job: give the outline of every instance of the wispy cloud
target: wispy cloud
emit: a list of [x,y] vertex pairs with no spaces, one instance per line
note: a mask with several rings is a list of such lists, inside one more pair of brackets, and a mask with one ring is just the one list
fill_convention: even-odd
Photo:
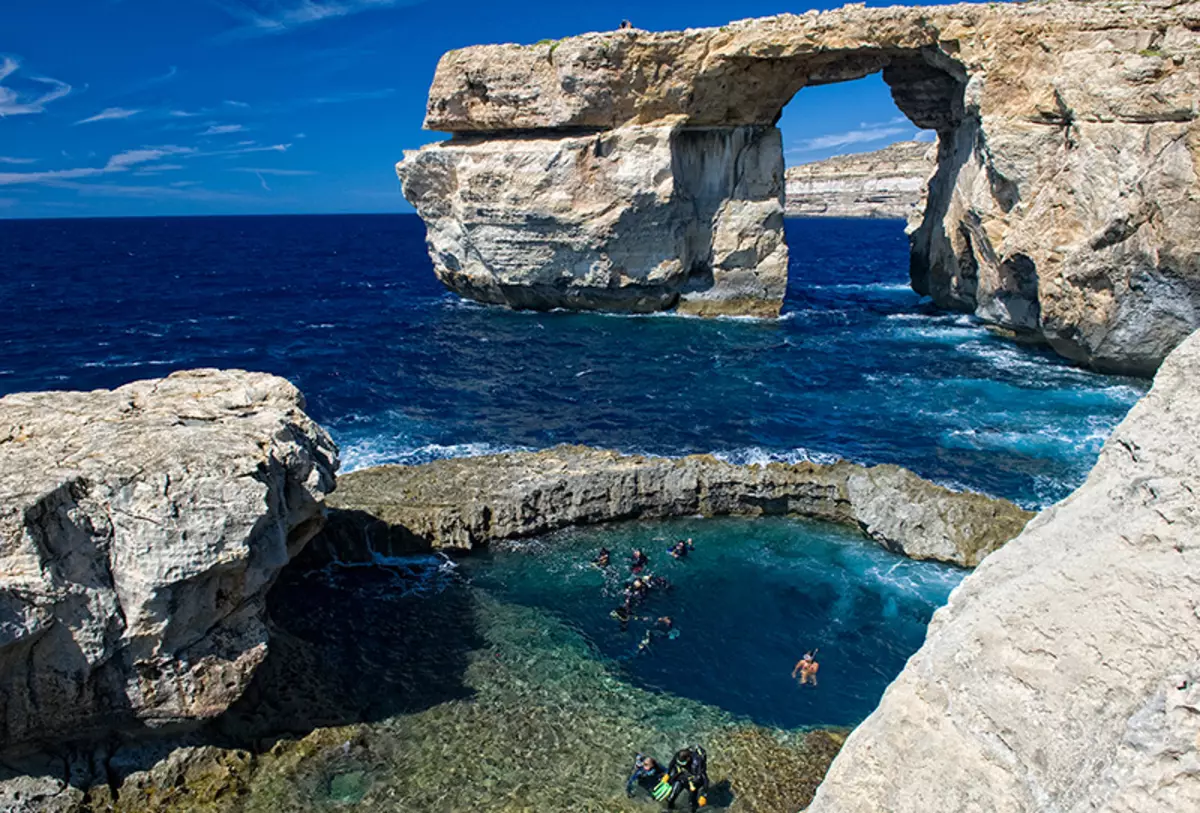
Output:
[[308,170],[285,169],[263,168],[235,167],[237,168],[230,168],[231,171],[250,173],[260,175],[285,176],[305,176],[318,174],[317,172]]
[[395,88],[384,88],[379,90],[367,91],[353,91],[332,96],[310,98],[304,101],[309,104],[319,105],[332,104],[387,98],[395,93]]
[[906,120],[900,119],[881,123],[863,123],[857,129],[844,132],[824,135],[801,140],[795,143],[786,151],[790,154],[795,154],[819,151],[878,141],[913,132],[911,126],[900,126],[900,121]]
[[14,157],[0,156],[0,164],[18,165],[22,165],[36,163],[37,159],[33,158]]
[[241,23],[241,26],[227,33],[226,38],[250,37],[280,34],[323,21],[354,15],[367,11],[414,4],[415,0],[213,0],[216,4]]
[[233,100],[225,100],[224,103],[225,105],[236,108],[246,109],[251,108],[249,104],[244,102]]
[[126,119],[136,115],[142,111],[139,109],[132,109],[116,107],[109,107],[90,117],[75,122],[75,125],[110,120],[117,120]]
[[185,118],[198,117],[204,114],[197,112],[192,112],[181,110],[171,110],[168,114],[169,116],[179,118]]
[[54,187],[73,190],[85,196],[159,199],[179,199],[209,201],[247,201],[249,197],[243,194],[198,188],[196,184],[189,182],[185,185],[170,184],[158,186],[136,185],[127,185],[112,183],[83,183],[68,180],[50,184]]
[[2,84],[10,76],[19,70],[20,64],[15,58],[6,56],[0,62],[0,117],[44,113],[46,105],[69,94],[72,89],[69,84],[47,77],[30,76],[29,80],[49,87],[39,93],[21,93]]
[[115,154],[101,167],[81,167],[58,170],[51,170],[32,172],[0,172],[0,186],[39,184],[53,184],[63,181],[80,179],[130,171],[139,165],[157,161],[166,156],[195,154],[194,148],[170,145],[159,147],[130,150]]
[[231,156],[265,152],[285,152],[291,147],[291,143],[283,144],[240,147],[229,149],[200,152],[196,153],[194,157],[225,156]]
[[117,98],[141,92],[166,83],[174,79],[179,73],[176,66],[170,66],[166,72],[135,83],[118,94],[113,98]]
[[182,170],[185,166],[178,164],[153,164],[138,169],[133,174],[140,176],[147,176],[160,174],[164,172]]
[[244,126],[240,124],[234,124],[222,125],[212,124],[204,131],[199,135],[204,136],[220,135],[241,132],[245,130]]

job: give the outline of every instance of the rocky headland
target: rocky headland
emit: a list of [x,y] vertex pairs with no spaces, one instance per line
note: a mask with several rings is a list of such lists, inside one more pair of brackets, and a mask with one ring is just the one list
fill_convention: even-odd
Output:
[[353,472],[340,477],[338,491],[330,497],[330,527],[306,552],[317,565],[322,560],[371,561],[374,556],[434,549],[468,550],[499,540],[533,536],[567,526],[624,520],[703,516],[801,516],[849,525],[888,548],[916,559],[932,559],[972,568],[1016,534],[1033,515],[1008,501],[969,492],[953,492],[894,465],[867,467],[847,462],[752,465],[736,465],[705,455],[676,458],[642,457],[577,446],[561,446],[547,450],[444,460],[416,466],[383,466]]
[[886,692],[877,710],[853,732],[820,788],[809,813],[964,811],[1105,811],[1174,813],[1200,809],[1200,506],[1200,337],[1197,333],[1163,363],[1152,388],[1111,435],[1085,484],[1067,499],[1039,514],[1018,537],[987,558],[934,616],[926,642]]
[[937,160],[920,226],[911,231],[912,286],[945,308],[969,312],[1011,333],[1046,342],[1063,356],[1102,370],[1148,375],[1200,322],[1199,159],[1200,5],[1193,0],[1047,2],[843,9],[736,22],[722,27],[673,32],[613,31],[530,45],[480,46],[448,53],[440,60],[430,92],[425,126],[454,138],[407,154],[397,168],[406,194],[426,223],[433,268],[444,284],[470,298],[517,307],[771,315],[779,312],[786,284],[787,250],[782,231],[785,183],[778,115],[794,94],[809,85],[851,80],[881,71],[898,107],[915,125],[938,132]]
[[904,141],[871,152],[839,156],[787,168],[785,176],[785,214],[791,216],[857,218],[887,218],[919,221],[929,180],[935,169],[936,147],[926,142]]
[[283,378],[239,371],[197,370],[95,392],[47,392],[6,395],[0,402],[0,753],[28,746],[194,724],[219,716],[241,695],[269,651],[264,598],[283,567],[323,526],[322,496],[333,489],[338,454],[328,434],[304,415],[302,395]]

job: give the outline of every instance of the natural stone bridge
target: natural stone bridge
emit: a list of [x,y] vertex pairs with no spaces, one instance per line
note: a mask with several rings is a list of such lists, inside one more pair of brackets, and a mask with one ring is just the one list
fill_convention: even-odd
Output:
[[1074,2],[842,10],[737,22],[725,27],[660,33],[629,30],[591,34],[530,46],[483,46],[447,53],[439,64],[430,94],[426,127],[454,134],[451,140],[408,153],[397,167],[406,195],[425,220],[435,272],[452,290],[482,301],[518,307],[777,315],[787,280],[787,248],[783,235],[784,170],[778,117],[792,96],[806,86],[853,80],[881,71],[898,107],[914,124],[938,133],[938,159],[922,220],[911,234],[913,286],[943,307],[967,311],[1016,334],[1045,339],[1061,354],[1102,369],[1147,373],[1200,322],[1200,131],[1198,127],[1200,3],[1162,0],[1150,3]]

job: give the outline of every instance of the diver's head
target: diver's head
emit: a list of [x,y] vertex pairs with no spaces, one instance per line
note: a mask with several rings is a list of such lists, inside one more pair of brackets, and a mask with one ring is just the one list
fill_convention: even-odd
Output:
[[643,768],[649,770],[655,767],[656,761],[652,756],[644,756],[641,762]]
[[641,578],[635,578],[633,582],[633,586],[636,587],[640,587],[644,584]]
[[679,753],[679,759],[684,762],[690,761],[692,757],[692,751],[688,748],[683,748]]

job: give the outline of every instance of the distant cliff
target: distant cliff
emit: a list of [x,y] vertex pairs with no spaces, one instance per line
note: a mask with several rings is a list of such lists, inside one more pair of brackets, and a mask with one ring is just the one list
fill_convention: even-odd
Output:
[[919,215],[925,190],[936,165],[936,147],[930,143],[907,141],[897,143],[876,151],[835,157],[791,167],[786,170],[785,214],[789,216],[817,216],[863,218],[908,218]]

